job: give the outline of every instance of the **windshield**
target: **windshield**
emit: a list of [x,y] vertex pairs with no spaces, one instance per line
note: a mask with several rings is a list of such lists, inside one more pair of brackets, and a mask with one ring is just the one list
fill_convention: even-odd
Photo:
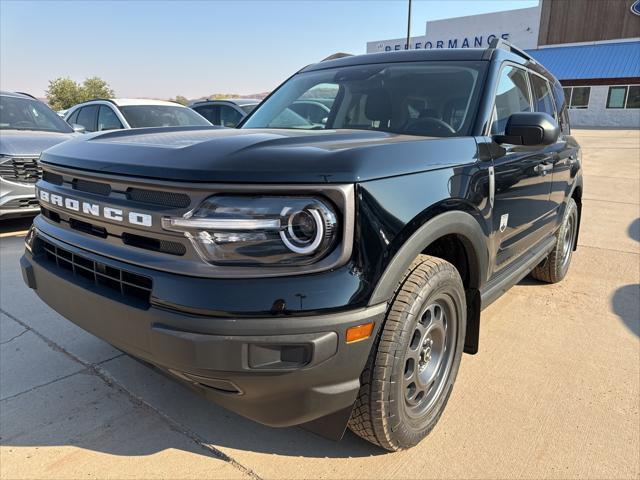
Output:
[[345,129],[376,130],[403,134],[441,137],[469,135],[477,105],[480,87],[486,67],[486,62],[464,61],[432,61],[362,65],[308,72],[295,75],[259,106],[241,128]]
[[44,131],[51,132],[70,133],[74,130],[53,111],[43,103],[32,99],[7,96],[0,96],[0,129],[7,130],[11,129],[18,130]]
[[166,105],[132,105],[119,107],[120,110],[132,128],[159,127],[184,126],[209,126],[212,124],[190,108]]

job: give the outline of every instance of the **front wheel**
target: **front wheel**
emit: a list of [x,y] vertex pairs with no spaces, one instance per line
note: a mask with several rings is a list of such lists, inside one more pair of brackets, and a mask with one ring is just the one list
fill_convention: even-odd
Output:
[[578,222],[578,211],[576,203],[574,199],[570,198],[567,203],[565,214],[562,224],[559,228],[554,248],[543,262],[534,268],[530,275],[535,279],[549,283],[556,283],[561,281],[567,274],[570,264],[577,234]]
[[466,324],[466,305],[464,288],[459,274],[453,265],[439,258],[420,254],[407,272],[389,308],[384,326],[361,378],[361,388],[349,424],[350,429],[359,436],[390,451],[402,450],[416,445],[434,428],[446,405],[458,371],[464,344]]

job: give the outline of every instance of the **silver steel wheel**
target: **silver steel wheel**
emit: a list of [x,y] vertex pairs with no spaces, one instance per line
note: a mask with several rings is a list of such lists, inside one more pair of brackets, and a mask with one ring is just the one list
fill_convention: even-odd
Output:
[[406,351],[403,380],[404,396],[408,414],[412,417],[419,417],[429,410],[442,391],[451,367],[457,326],[454,310],[449,299],[445,297],[432,302],[424,310],[419,320],[416,324]]
[[567,219],[566,227],[564,233],[562,249],[562,254],[561,267],[564,269],[567,265],[571,257],[575,235],[576,229],[576,224],[574,218],[571,214]]

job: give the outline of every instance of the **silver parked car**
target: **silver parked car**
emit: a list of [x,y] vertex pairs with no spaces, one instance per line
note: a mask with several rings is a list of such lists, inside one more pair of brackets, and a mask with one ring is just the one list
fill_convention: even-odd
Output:
[[88,132],[137,128],[189,126],[212,126],[209,122],[199,114],[188,108],[177,103],[165,101],[148,99],[136,99],[115,98],[111,99],[95,99],[73,106],[66,111],[64,118],[70,125],[82,127]]
[[38,165],[38,159],[42,151],[74,136],[74,130],[44,103],[29,95],[20,93],[0,92],[0,219],[23,216],[34,215],[39,212],[38,202],[35,197],[34,185],[41,175],[41,170]]

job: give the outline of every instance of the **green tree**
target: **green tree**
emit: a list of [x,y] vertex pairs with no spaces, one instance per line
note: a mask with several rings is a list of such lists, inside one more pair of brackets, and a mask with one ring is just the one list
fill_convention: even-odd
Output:
[[81,88],[79,84],[67,77],[65,78],[61,77],[50,81],[46,94],[49,105],[55,110],[66,109],[82,101]]
[[110,98],[114,97],[114,91],[109,86],[106,81],[98,77],[95,76],[85,79],[81,87],[81,91],[82,101],[87,101],[96,98]]
[[106,81],[98,77],[92,77],[85,79],[83,83],[79,84],[68,77],[61,77],[50,81],[49,86],[46,92],[46,96],[49,104],[53,110],[67,109],[76,104],[96,98],[111,98],[115,95],[113,90],[109,86]]
[[173,99],[168,100],[174,102],[175,102],[180,104],[186,106],[189,104],[189,100],[185,97],[180,95],[178,95]]

